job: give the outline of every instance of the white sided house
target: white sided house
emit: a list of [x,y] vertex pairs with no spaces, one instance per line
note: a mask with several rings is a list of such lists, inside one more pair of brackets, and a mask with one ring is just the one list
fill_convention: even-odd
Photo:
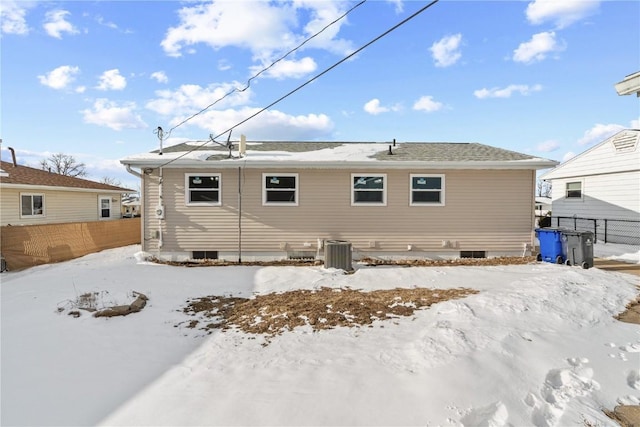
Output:
[[534,198],[537,170],[555,166],[557,162],[475,143],[246,142],[242,139],[238,147],[204,146],[181,144],[164,150],[132,156],[121,160],[128,170],[141,178],[142,198],[142,247],[158,257],[177,261],[203,258],[247,261],[323,257],[325,244],[334,240],[350,242],[354,259],[369,257],[416,259],[426,258],[488,257],[529,253],[534,243]]
[[[543,174],[540,178],[552,183],[552,207],[553,217],[567,217],[615,220],[619,220],[621,228],[626,221],[638,222],[626,224],[640,232],[640,130],[624,130],[610,137],[597,145]],[[604,230],[597,230],[599,240],[603,236]],[[598,223],[598,229],[602,224]]]

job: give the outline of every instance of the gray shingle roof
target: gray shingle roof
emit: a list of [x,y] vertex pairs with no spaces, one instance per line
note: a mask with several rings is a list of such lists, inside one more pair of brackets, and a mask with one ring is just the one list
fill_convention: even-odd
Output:
[[[529,160],[537,157],[504,149],[477,143],[420,142],[406,142],[392,147],[393,155],[389,155],[386,147],[393,143],[380,143],[381,152],[372,157],[377,160],[386,161],[501,161]],[[259,142],[248,142],[247,151],[280,151],[296,153],[316,151],[329,148],[334,148],[346,144],[360,144],[365,143],[369,144],[373,142],[305,142],[277,141]],[[180,144],[163,149],[165,153],[182,152],[193,150],[200,151],[220,151],[220,154],[211,155],[207,160],[222,160],[228,157],[228,149],[219,145],[209,144],[199,147],[188,144]],[[233,149],[238,149],[236,144]]]
[[393,155],[389,155],[388,152],[381,152],[373,157],[379,160],[390,160],[399,161],[403,160],[422,161],[508,161],[532,159],[536,157],[520,153],[477,143],[406,143],[392,148]]

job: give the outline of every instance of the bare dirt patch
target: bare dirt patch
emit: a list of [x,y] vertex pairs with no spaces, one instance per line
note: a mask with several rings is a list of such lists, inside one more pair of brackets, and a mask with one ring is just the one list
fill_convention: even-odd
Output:
[[375,320],[387,320],[413,315],[416,310],[424,309],[436,303],[465,297],[479,292],[472,289],[464,288],[450,289],[400,288],[367,292],[349,289],[335,289],[323,287],[317,290],[300,290],[256,296],[248,299],[235,297],[209,296],[189,300],[182,312],[198,318],[188,322],[187,327],[203,329],[210,332],[214,329],[223,329],[236,328],[249,334],[262,334],[271,337],[301,326],[309,325],[315,331],[340,327],[359,327],[372,324]]
[[608,417],[617,422],[620,426],[625,427],[635,427],[640,426],[640,406],[619,405],[615,407],[613,411],[605,410],[604,412]]
[[618,320],[623,322],[636,324],[640,324],[640,296],[630,302],[626,306],[626,310],[614,317]]
[[[483,266],[506,265],[529,264],[537,262],[535,256],[526,256],[524,257],[507,257],[485,258],[459,258],[446,260],[412,259],[391,260],[374,258],[364,258],[354,263],[362,264],[368,266],[388,265],[405,266]],[[324,265],[322,260],[285,260],[263,261],[243,261],[242,263],[231,261],[219,260],[166,261],[155,258],[151,258],[152,262],[168,265],[190,267],[227,266],[316,266]]]

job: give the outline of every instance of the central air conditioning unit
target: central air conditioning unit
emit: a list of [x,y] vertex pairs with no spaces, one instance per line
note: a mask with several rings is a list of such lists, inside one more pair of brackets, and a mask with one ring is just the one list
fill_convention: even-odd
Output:
[[155,218],[158,219],[164,219],[165,213],[165,209],[163,205],[157,205],[155,209]]

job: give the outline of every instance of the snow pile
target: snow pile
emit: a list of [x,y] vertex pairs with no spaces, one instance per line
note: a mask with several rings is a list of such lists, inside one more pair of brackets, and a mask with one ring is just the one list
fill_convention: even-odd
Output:
[[[637,326],[613,319],[637,294],[638,277],[632,275],[544,263],[487,267],[358,267],[353,275],[321,267],[210,267],[188,268],[152,264],[136,259],[136,246],[106,251],[69,262],[2,274],[2,425],[413,425],[494,426],[524,425],[547,426],[583,425],[584,420],[604,426],[616,426],[600,411],[620,403],[638,404],[640,339]],[[235,329],[206,332],[184,326],[190,317],[182,311],[189,300],[209,295],[224,295],[244,298],[289,290],[335,288],[368,291],[402,288],[452,289],[463,287],[480,292],[415,311],[412,316],[377,320],[366,326],[315,331],[309,324],[269,339]],[[150,297],[144,310],[126,317],[99,319],[84,315],[76,319],[56,312],[56,305],[78,293],[108,290],[113,295],[125,295],[133,289]]]

